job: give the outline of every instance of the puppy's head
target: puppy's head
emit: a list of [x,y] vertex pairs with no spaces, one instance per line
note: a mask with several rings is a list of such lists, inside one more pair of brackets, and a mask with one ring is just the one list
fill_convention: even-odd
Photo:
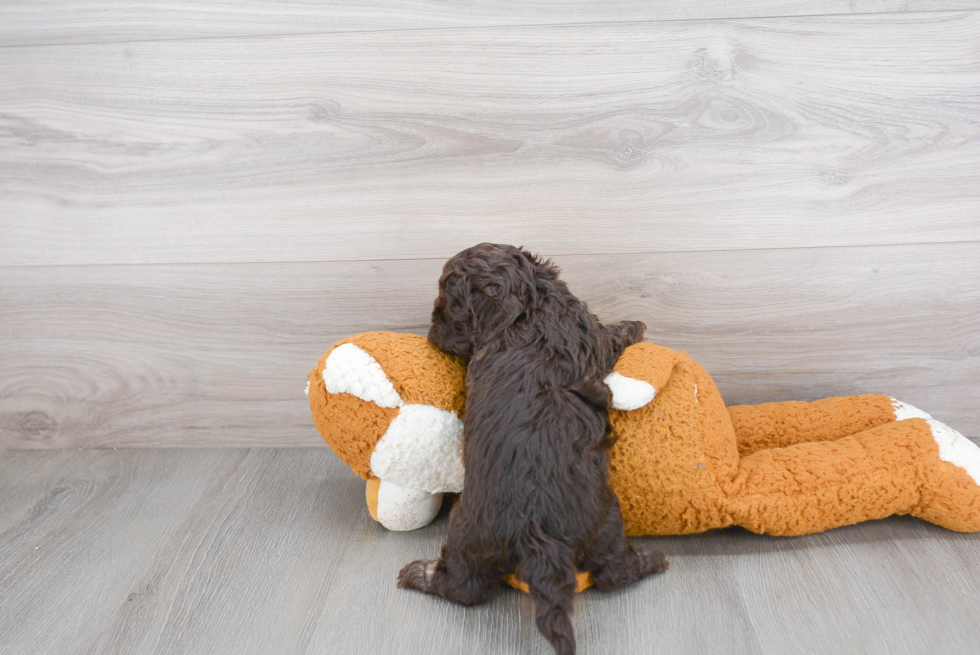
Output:
[[558,269],[551,264],[520,248],[508,245],[483,243],[459,252],[445,264],[439,283],[439,294],[434,305],[431,328],[428,335],[429,341],[443,351],[466,358],[509,327],[525,320],[538,304],[548,282],[557,279]]

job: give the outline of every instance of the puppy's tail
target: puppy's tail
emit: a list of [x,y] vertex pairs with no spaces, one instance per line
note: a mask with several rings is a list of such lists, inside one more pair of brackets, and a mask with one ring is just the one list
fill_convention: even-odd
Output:
[[545,535],[541,535],[526,546],[525,553],[516,572],[518,578],[527,583],[535,609],[537,627],[554,649],[557,655],[575,655],[576,645],[572,624],[569,617],[576,581],[573,553],[571,548]]

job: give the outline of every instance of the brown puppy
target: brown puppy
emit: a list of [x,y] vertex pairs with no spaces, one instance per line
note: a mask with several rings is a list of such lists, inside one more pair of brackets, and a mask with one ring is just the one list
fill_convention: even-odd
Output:
[[602,383],[625,347],[641,340],[645,326],[633,320],[604,327],[559,279],[556,266],[514,246],[484,243],[461,252],[445,264],[433,313],[429,340],[442,350],[469,359],[466,380],[468,392],[464,425],[464,491],[449,517],[449,532],[439,560],[419,560],[406,565],[399,574],[399,587],[418,589],[467,606],[485,602],[507,573],[527,583],[535,606],[537,627],[560,655],[575,653],[574,633],[568,616],[576,583],[575,570],[592,573],[595,588],[609,591],[666,569],[666,560],[658,550],[632,548],[624,535],[619,503],[608,482],[609,389]]

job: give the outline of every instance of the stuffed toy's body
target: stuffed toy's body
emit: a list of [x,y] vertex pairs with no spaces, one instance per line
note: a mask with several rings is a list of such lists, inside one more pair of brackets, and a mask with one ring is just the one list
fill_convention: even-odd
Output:
[[[921,411],[884,395],[866,395],[726,408],[710,376],[686,354],[646,342],[628,347],[606,381],[612,392],[611,420],[615,442],[610,451],[610,482],[620,498],[626,533],[632,536],[694,533],[733,525],[772,535],[801,535],[896,514],[910,514],[955,531],[980,531],[980,446]],[[367,481],[368,506],[373,518],[392,530],[410,530],[429,524],[438,512],[444,493],[463,491],[462,420],[465,403],[465,363],[434,348],[421,336],[378,332],[354,336],[331,347],[309,375],[308,395],[315,424],[333,451]]]

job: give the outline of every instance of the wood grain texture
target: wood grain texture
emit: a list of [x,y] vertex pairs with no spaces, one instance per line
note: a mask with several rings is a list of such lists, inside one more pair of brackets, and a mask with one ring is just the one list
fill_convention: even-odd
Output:
[[51,488],[38,484],[39,480],[55,480],[62,479],[66,469],[76,466],[79,460],[78,451],[60,450],[52,451],[52,456],[41,458],[34,456],[27,450],[3,451],[0,457],[0,471],[2,471],[3,491],[0,501],[0,534],[31,516],[43,510],[52,499]]
[[443,258],[480,240],[527,244],[553,254],[676,251],[980,240],[980,12],[963,12],[386,32],[5,49],[0,62],[0,229],[0,260],[7,264],[51,264],[322,261]]
[[[846,650],[874,653],[946,653],[967,652],[975,648],[976,638],[972,629],[976,588],[969,572],[963,579],[964,565],[960,563],[964,552],[976,552],[978,536],[944,532],[915,519],[896,519],[869,523],[789,541],[769,539],[768,548],[749,552],[737,545],[729,551],[733,564],[733,572],[745,602],[757,612],[758,633],[763,652],[827,652],[823,646],[830,642]],[[809,614],[808,620],[799,620],[792,630],[784,630],[768,621],[772,617]],[[860,638],[860,648],[847,648],[846,642]],[[835,606],[832,614],[814,608]],[[932,626],[945,625],[943,633],[933,632]]]
[[688,0],[679,3],[666,0],[607,0],[599,4],[590,0],[564,0],[553,2],[514,2],[495,0],[444,3],[433,0],[402,0],[382,2],[367,0],[332,0],[324,3],[311,0],[247,0],[230,4],[211,0],[187,0],[165,4],[131,3],[124,0],[48,0],[44,2],[8,1],[0,5],[0,46],[129,41],[185,38],[250,36],[336,32],[610,22],[729,18],[980,9],[978,0],[741,0],[735,3],[718,0]]
[[361,574],[380,531],[378,526],[356,520],[358,503],[364,504],[363,482],[322,449],[232,451],[234,464],[215,480],[204,499],[160,547],[152,562],[133,587],[132,602],[120,603],[89,651],[93,653],[198,653],[209,652],[272,653],[303,652],[305,634],[322,612],[343,607],[325,604],[325,598],[339,577]]
[[[373,330],[425,333],[441,260],[374,262],[216,265],[0,268],[0,331],[10,346],[0,362],[0,442],[8,447],[283,445],[320,445],[303,392],[306,375],[327,347],[346,335]],[[713,376],[729,404],[883,392],[920,407],[974,439],[980,436],[980,283],[980,243],[793,250],[570,256],[556,258],[572,290],[604,320],[643,319],[651,341],[690,352]]]
[[[1,652],[278,654],[379,652],[400,655],[483,652],[548,655],[552,652],[533,625],[533,611],[528,596],[506,589],[482,607],[464,608],[394,586],[397,569],[414,558],[436,556],[447,531],[445,514],[425,529],[407,533],[388,532],[368,518],[361,481],[325,449],[194,450],[72,451],[75,473],[63,479],[43,473],[60,467],[66,454],[56,451],[0,452],[0,508],[13,491],[43,496],[62,485],[69,491],[0,535],[0,579],[14,592],[0,600],[19,612],[0,614]],[[895,517],[805,537],[776,539],[733,529],[691,536],[640,540],[665,550],[672,565],[667,573],[616,593],[585,592],[575,598],[573,619],[581,653],[853,653],[922,654],[971,652],[980,635],[972,610],[980,588],[980,566],[975,555],[980,535],[952,533],[913,518]],[[20,478],[13,490],[7,474],[30,460],[38,474]],[[169,500],[170,511],[152,511]],[[41,535],[42,550],[31,549]]]
[[[170,451],[164,462],[150,450],[109,451],[52,452],[44,458],[26,458],[21,454],[0,453],[0,505],[5,515],[10,498],[33,496],[37,498],[30,511],[0,534],[0,651],[7,653],[82,653],[118,603],[125,601],[134,583],[158,549],[204,492],[229,455],[229,451]],[[43,463],[50,459],[54,465],[51,472],[35,469],[34,476],[17,475],[25,460]]]

